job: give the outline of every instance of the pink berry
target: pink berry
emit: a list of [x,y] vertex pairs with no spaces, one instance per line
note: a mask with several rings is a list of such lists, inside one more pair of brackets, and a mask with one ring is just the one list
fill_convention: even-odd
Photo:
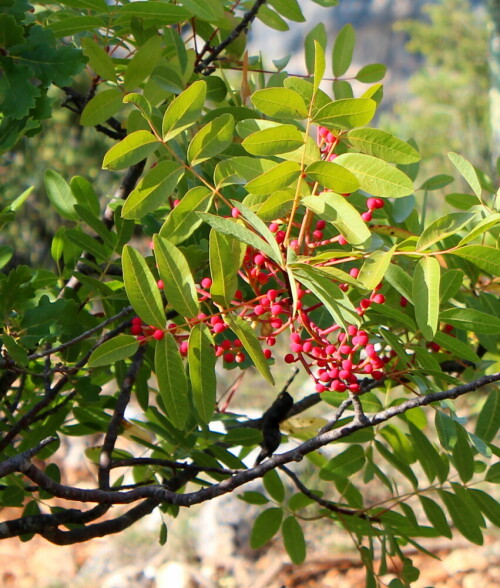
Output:
[[270,289],[267,293],[266,295],[267,297],[270,301],[274,301],[276,299],[278,292],[277,294],[277,290],[273,289]]
[[379,293],[374,296],[373,296],[372,300],[377,304],[383,304],[385,301],[385,296],[382,294]]
[[164,337],[164,331],[160,329],[156,329],[153,334],[153,338],[158,341],[163,339]]
[[369,222],[372,220],[372,213],[371,211],[367,211],[361,214],[362,221]]
[[276,233],[278,231],[279,227],[279,225],[278,224],[273,222],[274,223],[270,223],[269,228],[269,229],[272,233]]
[[295,251],[297,250],[299,246],[298,242],[299,241],[295,239],[290,242],[290,248]]
[[336,347],[333,345],[331,344],[326,346],[325,351],[327,355],[331,355],[336,352]]
[[348,242],[347,241],[341,234],[338,239],[339,246],[340,245],[347,245]]
[[354,393],[358,393],[360,391],[360,387],[359,383],[353,383],[348,386],[348,387],[350,391]]
[[314,239],[317,241],[319,241],[323,239],[323,232],[319,230],[314,230],[312,234],[313,234]]
[[301,344],[299,343],[291,343],[290,348],[294,353],[297,353],[302,352],[303,348]]
[[348,325],[347,331],[349,335],[349,336],[353,336],[357,334],[358,330],[356,326],[354,325]]
[[256,305],[254,309],[254,313],[258,316],[259,316],[263,315],[266,311],[266,310],[263,306],[259,304],[260,305]]
[[208,277],[206,277],[201,280],[201,286],[206,289],[208,289],[211,287],[212,283],[212,279]]
[[259,253],[255,255],[254,259],[254,263],[259,266],[264,264],[265,262],[265,256]]
[[239,209],[235,207],[233,207],[231,211],[231,214],[233,218],[239,218],[241,215],[241,213]]
[[188,351],[188,342],[186,341],[182,341],[179,347],[180,354],[184,356],[187,355]]
[[350,276],[356,278],[358,277],[360,270],[357,268],[352,268],[349,272]]
[[224,323],[220,322],[213,325],[213,329],[214,333],[218,334],[223,332],[226,329],[226,325]]
[[295,343],[299,343],[301,342],[301,338],[299,334],[297,333],[291,333],[290,338],[291,341]]
[[339,349],[340,353],[347,355],[351,353],[352,351],[352,347],[349,345],[341,345]]
[[303,345],[303,351],[307,353],[311,352],[313,346],[311,341],[305,341]]
[[325,138],[328,143],[333,143],[335,139],[335,135],[333,133],[329,132],[328,132]]
[[271,308],[271,313],[276,316],[282,313],[283,311],[283,309],[281,305],[279,304],[273,304]]
[[371,302],[370,300],[365,298],[366,299],[362,299],[360,303],[361,308],[366,309],[370,307],[371,306]]
[[319,128],[318,126],[318,133],[320,137],[325,138],[329,133],[328,129],[320,126]]
[[324,385],[320,383],[317,383],[315,386],[315,390],[317,393],[321,393],[325,391],[325,389],[326,389]]
[[346,389],[346,385],[342,382],[339,380],[335,380],[332,384],[331,389],[338,392],[344,392]]
[[368,198],[367,201],[367,206],[368,210],[373,210],[377,208],[376,202],[376,198]]
[[282,327],[283,323],[283,321],[278,317],[273,317],[270,322],[271,325],[273,329],[278,329]]

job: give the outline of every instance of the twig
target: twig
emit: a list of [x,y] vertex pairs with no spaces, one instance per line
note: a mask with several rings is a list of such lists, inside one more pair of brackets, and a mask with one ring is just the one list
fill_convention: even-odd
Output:
[[195,72],[204,74],[205,75],[209,75],[212,71],[207,67],[216,60],[220,53],[240,35],[244,31],[245,31],[255,18],[261,6],[265,4],[266,0],[256,0],[256,1],[250,10],[245,14],[240,22],[223,41],[212,50],[210,55],[199,63],[195,68]]

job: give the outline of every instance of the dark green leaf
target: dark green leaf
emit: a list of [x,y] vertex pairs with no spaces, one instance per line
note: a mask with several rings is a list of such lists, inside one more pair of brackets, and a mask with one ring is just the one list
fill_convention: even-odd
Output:
[[478,416],[476,424],[475,433],[478,437],[487,442],[493,441],[497,433],[500,426],[500,389],[491,389],[488,393],[486,400]]
[[88,361],[88,367],[93,368],[110,365],[118,361],[123,360],[133,355],[137,350],[139,345],[137,340],[134,336],[121,334],[105,342],[95,349],[92,353]]
[[283,514],[283,510],[280,508],[269,508],[259,514],[254,523],[250,538],[250,544],[253,549],[259,548],[266,544],[278,531],[281,525]]
[[263,476],[263,483],[266,490],[273,499],[277,502],[283,502],[285,495],[285,488],[281,479],[279,475],[276,470],[271,470]]
[[289,516],[283,521],[282,528],[282,534],[286,550],[292,561],[296,566],[303,563],[306,557],[306,545],[303,532],[301,527],[294,516]]
[[188,351],[189,371],[193,394],[194,402],[200,420],[204,423],[209,423],[215,410],[216,394],[216,382],[215,367],[216,359],[213,347],[214,343],[213,338],[207,326],[202,323],[198,323],[192,329],[190,334]]

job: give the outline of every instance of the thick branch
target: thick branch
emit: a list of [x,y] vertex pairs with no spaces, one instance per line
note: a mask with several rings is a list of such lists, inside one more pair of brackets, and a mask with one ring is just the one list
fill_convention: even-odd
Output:
[[129,504],[145,498],[151,498],[155,501],[188,507],[230,492],[255,479],[262,477],[265,473],[282,465],[295,461],[300,461],[305,455],[330,443],[347,437],[356,431],[388,420],[411,409],[447,399],[453,399],[491,383],[500,381],[500,373],[484,376],[473,382],[455,387],[449,390],[416,397],[367,418],[363,421],[354,421],[344,427],[323,433],[303,443],[293,450],[272,457],[256,467],[236,474],[230,478],[212,486],[188,493],[178,494],[160,485],[139,488],[126,492],[116,492],[98,489],[93,490],[73,488],[61,485],[47,476],[32,464],[28,458],[22,459],[19,470],[39,486],[55,496],[76,501],[106,504]]

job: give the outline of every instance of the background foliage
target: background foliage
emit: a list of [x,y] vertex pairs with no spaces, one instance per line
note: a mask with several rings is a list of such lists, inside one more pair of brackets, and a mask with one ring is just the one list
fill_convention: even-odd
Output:
[[[402,548],[426,537],[450,537],[453,528],[478,545],[489,522],[498,525],[500,510],[490,486],[499,481],[497,434],[499,424],[498,361],[498,244],[499,198],[490,169],[479,169],[488,159],[485,139],[472,163],[453,150],[447,156],[465,186],[446,196],[447,213],[429,222],[429,197],[453,179],[442,173],[421,179],[418,144],[369,126],[383,97],[384,65],[368,63],[354,77],[364,88],[356,97],[346,76],[355,43],[355,30],[347,24],[332,42],[320,24],[305,39],[306,78],[286,72],[287,59],[269,65],[246,51],[246,30],[257,17],[276,35],[291,21],[305,20],[297,2],[148,1],[108,5],[102,0],[24,3],[5,1],[0,8],[0,142],[7,166],[35,159],[42,145],[54,154],[53,165],[8,186],[2,220],[13,240],[1,247],[2,374],[0,378],[2,505],[19,509],[18,517],[4,522],[0,535],[28,540],[36,533],[57,544],[76,543],[123,530],[157,508],[164,514],[159,541],[166,542],[168,521],[184,508],[233,491],[262,477],[263,491],[243,491],[240,498],[263,507],[251,534],[251,547],[259,548],[280,532],[291,561],[301,563],[307,555],[302,526],[308,519],[321,517],[349,532],[366,568],[368,586],[376,585],[389,556],[402,559],[400,578],[393,585],[407,585],[419,575]],[[96,487],[90,489],[68,486],[58,453],[61,443],[74,435],[90,439],[83,459],[96,464]],[[484,131],[483,87],[456,106],[471,133]],[[264,399],[262,419],[247,416],[253,404],[242,377],[253,370]],[[308,376],[310,393],[302,397],[282,366],[295,364]],[[296,446],[279,454],[280,426]],[[457,92],[446,75],[440,87],[448,98]],[[50,116],[53,131],[44,143],[43,124]],[[51,251],[37,250],[35,241],[49,238]],[[23,238],[31,248],[18,253],[12,245]],[[433,66],[450,67],[446,50]],[[439,36],[441,12],[435,11],[433,32]],[[320,402],[325,418],[308,416]],[[30,194],[45,191],[43,206]],[[479,44],[476,68],[484,75]],[[131,404],[139,408],[134,419],[126,412]],[[376,485],[380,489],[374,499],[367,490]],[[253,448],[262,447],[253,467]],[[218,382],[232,378],[226,391]]]

